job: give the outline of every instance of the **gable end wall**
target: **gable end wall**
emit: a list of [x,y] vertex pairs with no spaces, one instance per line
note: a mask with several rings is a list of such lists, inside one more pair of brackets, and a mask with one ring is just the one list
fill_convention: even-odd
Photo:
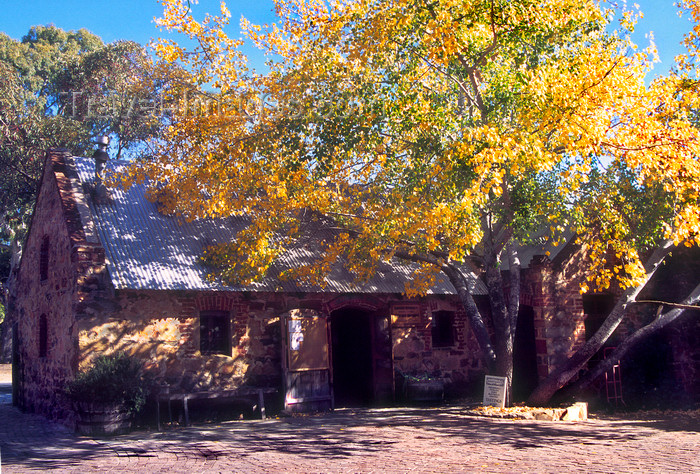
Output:
[[[77,278],[78,272],[94,265],[88,265],[101,250],[95,244],[86,242],[73,194],[65,163],[69,156],[66,152],[52,150],[48,154],[32,221],[23,252],[16,292],[15,317],[19,324],[20,363],[18,369],[19,390],[17,404],[24,410],[43,414],[51,419],[68,420],[71,416],[70,405],[63,395],[64,382],[74,377],[78,366],[78,332],[75,316],[77,302],[76,295],[84,286],[85,278]],[[39,273],[42,243],[46,236],[49,242],[47,279],[42,280]],[[46,356],[40,355],[40,317],[46,315]]]

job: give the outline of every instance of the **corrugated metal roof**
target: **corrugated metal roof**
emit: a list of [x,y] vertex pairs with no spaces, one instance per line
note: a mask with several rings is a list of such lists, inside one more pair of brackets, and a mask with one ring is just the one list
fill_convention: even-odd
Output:
[[[238,232],[247,225],[245,217],[234,217],[219,219],[187,221],[173,216],[167,216],[158,212],[156,205],[147,199],[145,184],[135,184],[127,190],[110,188],[110,202],[97,204],[90,198],[90,190],[94,184],[94,159],[74,157],[73,164],[79,177],[78,194],[83,194],[88,205],[96,231],[106,251],[107,265],[114,287],[118,289],[161,290],[291,291],[318,291],[340,293],[403,293],[404,283],[410,279],[415,266],[397,261],[382,265],[375,276],[365,283],[356,283],[351,273],[341,264],[335,265],[327,279],[327,285],[324,289],[265,276],[262,281],[243,286],[229,286],[210,281],[207,277],[207,270],[200,262],[205,246],[232,241]],[[275,266],[277,271],[310,261],[318,255],[307,247],[290,248]],[[440,294],[454,294],[454,288],[443,277],[429,293]],[[473,287],[472,294],[486,294],[486,286],[472,273],[468,273]],[[114,172],[129,166],[128,162],[112,160],[107,163],[107,172]]]

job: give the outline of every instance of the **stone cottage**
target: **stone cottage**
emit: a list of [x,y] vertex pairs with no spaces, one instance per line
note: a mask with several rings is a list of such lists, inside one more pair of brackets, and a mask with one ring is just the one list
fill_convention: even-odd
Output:
[[[448,393],[479,393],[483,372],[478,346],[450,285],[440,280],[425,298],[406,298],[402,292],[412,269],[400,264],[386,265],[368,282],[357,285],[341,265],[333,270],[323,290],[271,278],[243,287],[226,286],[209,280],[199,258],[207,245],[232,239],[247,222],[242,218],[187,222],[158,212],[157,205],[147,199],[145,185],[105,192],[95,171],[95,159],[75,157],[62,150],[48,152],[34,213],[13,291],[15,401],[21,408],[71,423],[73,413],[61,389],[96,354],[124,351],[143,359],[150,374],[176,391],[185,392],[250,387],[276,387],[287,409],[327,408],[335,405],[388,403],[401,396],[404,376],[429,376],[443,380]],[[527,390],[582,341],[585,335],[583,301],[565,268],[557,268],[556,251],[549,258],[532,252],[525,256],[521,314],[516,345],[516,386]],[[473,291],[478,303],[487,311],[486,288],[472,271]],[[288,266],[309,257],[304,249],[292,249],[279,265]],[[115,171],[129,163],[110,161],[107,168]]]

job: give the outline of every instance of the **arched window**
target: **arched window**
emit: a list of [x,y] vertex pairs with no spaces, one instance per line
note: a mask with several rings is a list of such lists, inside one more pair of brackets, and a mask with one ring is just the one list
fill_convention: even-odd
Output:
[[48,325],[47,318],[46,314],[42,314],[39,319],[39,357],[46,357],[48,350]]
[[48,278],[49,256],[50,242],[49,236],[45,236],[43,239],[40,250],[39,259],[39,266],[40,280],[43,281],[47,280]]

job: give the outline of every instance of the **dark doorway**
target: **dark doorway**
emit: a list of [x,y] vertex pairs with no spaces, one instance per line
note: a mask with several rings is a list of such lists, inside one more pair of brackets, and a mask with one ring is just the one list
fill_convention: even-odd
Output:
[[521,306],[519,312],[514,343],[513,362],[513,401],[524,401],[531,393],[538,384],[537,359],[535,340],[534,313],[532,306]]
[[636,344],[625,356],[620,363],[621,394],[625,404],[631,408],[640,409],[674,408],[683,402],[683,385],[677,378],[673,368],[673,350],[669,342],[671,331],[668,327],[661,331],[650,335]]
[[335,311],[331,315],[332,355],[335,406],[366,406],[372,402],[373,394],[372,347],[372,314],[361,309],[346,308]]
[[[583,295],[582,299],[585,316],[584,324],[586,340],[589,340],[599,329],[615,305],[615,299],[613,295],[607,294],[593,294],[589,295]],[[616,346],[618,334],[615,333],[605,342],[603,346],[595,355],[591,357],[587,363],[587,368],[593,368],[604,359],[605,348]]]

